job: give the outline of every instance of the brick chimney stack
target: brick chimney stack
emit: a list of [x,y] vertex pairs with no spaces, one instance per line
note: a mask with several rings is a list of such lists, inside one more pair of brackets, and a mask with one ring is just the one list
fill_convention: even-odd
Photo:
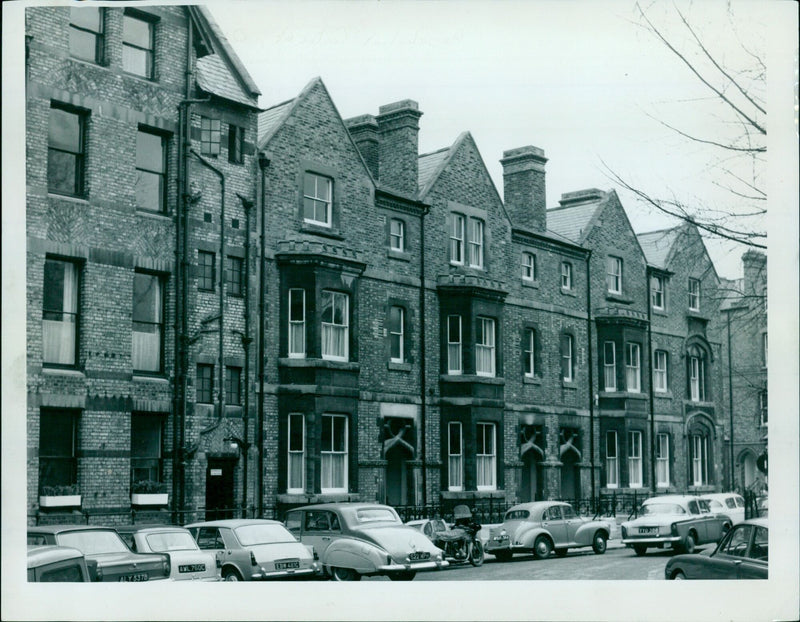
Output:
[[378,124],[373,115],[366,114],[344,120],[345,124],[349,132],[360,152],[374,178],[378,180],[379,170],[379,147]]
[[547,160],[542,149],[532,146],[526,146],[505,151],[500,161],[503,167],[504,193],[504,201],[512,221],[512,225],[538,232],[545,232],[546,225],[545,164]]
[[377,118],[379,143],[378,150],[378,177],[382,185],[411,196],[416,196],[418,189],[418,146],[419,118],[423,115],[418,109],[418,102],[411,100],[404,100],[381,106]]
[[744,274],[744,290],[745,296],[760,296],[765,294],[767,285],[767,258],[765,254],[751,250],[744,253],[742,257],[743,270]]

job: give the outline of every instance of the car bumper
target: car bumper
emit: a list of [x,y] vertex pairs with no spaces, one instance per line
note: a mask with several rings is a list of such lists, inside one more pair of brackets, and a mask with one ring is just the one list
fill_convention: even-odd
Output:
[[289,570],[267,571],[263,569],[259,570],[254,570],[251,575],[251,579],[256,580],[279,578],[284,578],[302,576],[310,576],[318,574],[318,569],[316,563],[313,567]]
[[681,536],[660,536],[658,537],[639,537],[622,539],[622,543],[628,546],[636,544],[673,544],[681,541]]
[[378,566],[377,570],[382,573],[402,572],[411,571],[437,570],[449,566],[449,562],[442,560],[440,561],[432,561],[415,563],[401,564],[389,564]]

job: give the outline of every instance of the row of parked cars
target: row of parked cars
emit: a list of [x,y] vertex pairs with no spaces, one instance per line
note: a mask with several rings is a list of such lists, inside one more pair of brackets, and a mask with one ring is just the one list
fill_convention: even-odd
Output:
[[73,525],[28,527],[28,581],[103,581],[136,582],[158,580],[241,581],[325,576],[337,580],[357,580],[366,575],[385,575],[394,580],[412,580],[418,571],[441,569],[448,565],[441,550],[419,531],[404,524],[394,509],[384,505],[360,503],[337,503],[303,507],[288,512],[285,524],[263,519],[231,519],[193,523],[183,527],[163,525],[130,525],[117,528]]
[[[440,518],[404,524],[393,507],[363,503],[331,503],[302,507],[288,512],[285,523],[260,519],[233,519],[193,523],[184,527],[131,525],[115,528],[71,525],[29,527],[28,581],[115,581],[132,582],[158,580],[241,581],[324,576],[336,580],[358,580],[363,576],[384,575],[394,580],[411,580],[420,571],[437,570],[449,566],[443,551],[434,544],[448,527]],[[744,520],[744,502],[738,494],[721,494],[704,496],[666,495],[645,499],[636,519],[621,524],[622,543],[641,556],[650,548],[671,548],[683,554],[672,558],[665,569],[665,578],[767,578],[768,532],[766,519]],[[553,501],[518,504],[506,511],[502,525],[491,528],[484,549],[499,561],[508,561],[516,554],[531,553],[538,559],[564,555],[572,548],[590,548],[597,554],[603,554],[614,531],[611,522],[580,517],[569,503]],[[720,543],[707,555],[695,555],[696,547]]]

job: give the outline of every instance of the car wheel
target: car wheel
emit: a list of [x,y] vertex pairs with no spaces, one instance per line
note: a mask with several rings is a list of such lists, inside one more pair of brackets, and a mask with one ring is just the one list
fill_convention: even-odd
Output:
[[331,568],[331,573],[333,580],[338,581],[358,581],[361,579],[361,575],[356,571],[352,569],[336,567]]
[[534,543],[533,552],[536,559],[546,559],[550,555],[552,548],[550,540],[545,536],[542,535],[537,537]]
[[694,532],[689,532],[686,536],[681,546],[682,552],[687,554],[691,554],[695,552],[696,542]]
[[557,557],[564,557],[568,554],[568,549],[566,548],[555,548],[554,551]]
[[497,560],[501,562],[507,562],[511,560],[513,556],[513,552],[508,550],[503,550],[501,551],[497,551],[493,553]]
[[670,578],[673,580],[685,580],[686,578],[685,574],[681,571],[679,570],[675,572],[674,572]]
[[232,568],[225,568],[222,573],[222,579],[225,581],[241,581],[243,580],[241,576],[237,570]]
[[600,531],[595,533],[592,546],[594,553],[599,555],[605,553],[607,546],[607,539],[604,533]]
[[416,571],[401,571],[399,572],[393,572],[388,575],[391,580],[396,581],[409,581],[413,580],[416,574]]
[[633,546],[635,552],[637,556],[643,556],[645,555],[647,550],[647,546],[638,544]]

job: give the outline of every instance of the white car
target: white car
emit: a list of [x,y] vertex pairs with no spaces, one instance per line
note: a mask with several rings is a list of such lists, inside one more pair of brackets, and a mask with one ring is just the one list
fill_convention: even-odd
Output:
[[220,581],[220,566],[214,554],[201,550],[189,531],[183,527],[166,525],[148,526],[127,525],[116,527],[117,531],[132,551],[140,553],[164,553],[169,555],[171,563],[170,580]]
[[745,504],[742,496],[735,493],[711,493],[702,495],[701,498],[708,501],[710,510],[715,513],[724,514],[730,517],[734,525],[742,522],[745,518]]

